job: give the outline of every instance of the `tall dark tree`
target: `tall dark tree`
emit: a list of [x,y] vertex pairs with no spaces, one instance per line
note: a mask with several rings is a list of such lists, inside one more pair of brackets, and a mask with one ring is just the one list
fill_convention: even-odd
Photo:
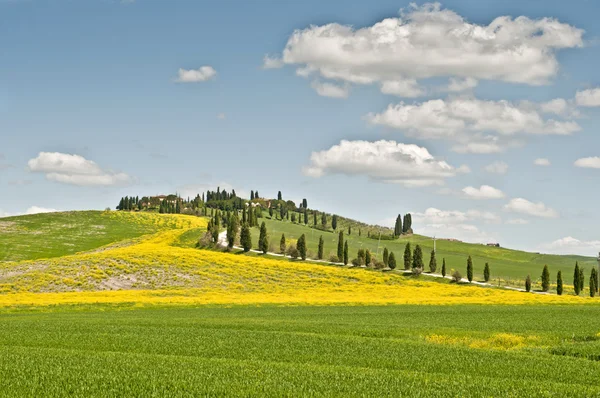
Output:
[[286,211],[284,206],[282,205],[280,205],[279,210],[280,216],[280,220],[283,220],[286,215]]
[[241,231],[240,242],[243,248],[244,252],[246,252],[250,251],[252,244],[250,227],[249,227],[248,223],[244,223],[242,226]]
[[259,192],[257,191],[255,191],[255,196],[254,194],[255,198],[255,199],[259,199]]
[[405,270],[409,270],[411,268],[412,264],[412,253],[411,249],[410,242],[407,242],[404,253],[404,268]]
[[432,250],[431,253],[429,265],[429,269],[431,273],[435,273],[437,269],[437,265],[436,254],[434,250]]
[[278,191],[278,200],[281,201],[282,200],[282,196],[281,191]]
[[269,215],[272,219],[273,215],[273,207],[269,207]]
[[530,275],[527,275],[525,282],[525,288],[527,292],[530,292],[531,290],[531,284],[532,284]]
[[590,297],[595,297],[597,290],[596,282],[597,280],[597,273],[596,268],[592,268],[589,283],[589,289]]
[[484,280],[485,282],[489,282],[490,278],[490,272],[489,263],[486,262],[485,264],[484,271]]
[[318,250],[318,254],[317,256],[319,260],[322,260],[324,255],[324,240],[322,234],[319,239]]
[[368,248],[365,252],[365,265],[368,266],[372,263],[371,262],[372,258],[371,253],[369,249]]
[[557,276],[557,295],[562,295],[563,293],[563,282],[562,275],[561,271],[558,271]]
[[395,269],[397,265],[396,262],[395,256],[393,252],[392,251],[389,255],[388,260],[388,264],[387,264],[390,269]]
[[387,247],[385,247],[383,253],[383,262],[385,266],[388,266],[389,258],[389,253]]
[[306,260],[306,255],[307,251],[306,244],[306,239],[304,234],[302,234],[298,240],[297,243],[297,249],[299,253],[302,260]]
[[250,199],[253,200],[254,200],[254,192],[255,191],[251,190]]
[[394,233],[395,236],[399,236],[401,235],[403,231],[402,222],[402,215],[400,214],[398,214],[395,224]]
[[232,249],[235,243],[235,241],[239,228],[239,221],[237,217],[237,212],[234,212],[228,223],[227,232],[227,234],[228,248]]
[[302,207],[305,209],[309,208],[307,206],[307,199],[303,199],[302,202]]
[[467,260],[467,278],[469,282],[472,282],[473,278],[473,263],[470,254]]
[[422,250],[420,246],[420,245],[417,244],[413,253],[413,259],[412,268],[415,269],[419,269],[423,270],[424,269],[423,256]]
[[326,213],[322,213],[321,222],[323,228],[324,226],[324,229],[327,225],[327,217]]
[[262,222],[260,229],[259,242],[259,250],[261,250],[265,255],[268,251],[268,243],[267,230],[265,222]]
[[348,235],[351,235],[351,225],[348,225]]
[[343,261],[344,265],[347,265],[348,263],[349,258],[348,249],[348,241],[346,240],[344,244],[343,257]]
[[579,279],[580,287],[579,289],[582,293],[583,292],[585,285],[585,281],[584,268],[582,267],[581,266],[579,270],[580,274]]
[[579,266],[577,261],[575,267],[574,271],[573,282],[574,291],[576,295],[579,295],[581,290],[580,275],[581,275]]
[[443,258],[441,273],[444,278],[446,275],[446,265],[445,258]]
[[304,215],[303,220],[305,225],[309,224],[308,223],[308,211],[305,207],[304,211]]
[[332,220],[332,226],[333,230],[337,230],[337,215],[333,215]]
[[343,233],[344,232],[340,231],[338,237],[337,256],[340,260],[340,262],[343,257],[343,252],[344,238]]
[[286,249],[286,239],[284,234],[282,232],[282,235],[280,241],[280,253],[285,253]]
[[541,276],[542,284],[542,291],[546,293],[549,289],[550,285],[550,277],[549,270],[547,265],[545,265]]
[[317,224],[317,211],[313,211],[313,226],[316,226]]
[[357,253],[357,258],[360,265],[364,265],[366,262],[366,254],[364,249],[359,249]]
[[294,212],[292,212],[291,216],[291,220],[294,224],[296,221],[296,213]]

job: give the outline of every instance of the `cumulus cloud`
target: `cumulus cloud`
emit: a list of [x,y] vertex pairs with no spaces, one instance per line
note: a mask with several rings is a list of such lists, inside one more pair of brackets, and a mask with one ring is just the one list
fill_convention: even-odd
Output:
[[282,59],[278,57],[274,57],[269,55],[265,55],[263,59],[263,69],[275,69],[280,68],[284,66],[283,60]]
[[194,70],[188,70],[180,68],[178,72],[178,76],[175,82],[184,83],[189,83],[202,82],[210,80],[216,77],[217,73],[213,67],[209,66],[203,66],[198,69]]
[[488,185],[482,185],[478,188],[470,186],[466,187],[462,189],[463,194],[468,198],[475,199],[500,199],[505,197],[505,194],[500,190],[496,188],[492,187]]
[[321,96],[329,97],[334,98],[347,98],[349,94],[349,86],[347,85],[340,86],[340,85],[324,82],[314,81],[310,86]]
[[447,76],[462,79],[495,80],[535,85],[546,84],[556,75],[559,67],[555,52],[562,49],[583,46],[583,30],[551,18],[532,19],[522,16],[515,18],[504,16],[497,17],[486,26],[469,22],[452,10],[443,9],[439,3],[429,3],[421,6],[412,5],[397,18],[388,18],[367,27],[356,29],[351,26],[332,23],[294,31],[288,39],[281,56],[281,63],[301,68],[306,73],[318,74],[323,78],[343,81],[355,84],[380,84],[385,87],[384,82],[415,80]]
[[470,90],[476,87],[478,83],[476,79],[469,77],[463,79],[451,78],[449,79],[449,83],[445,91],[452,92],[460,92]]
[[30,171],[44,173],[48,180],[67,184],[83,186],[104,186],[126,184],[131,182],[131,177],[124,173],[118,173],[100,168],[94,161],[88,160],[79,155],[54,152],[40,152],[37,157],[28,161],[28,167]]
[[538,158],[534,160],[534,165],[539,166],[550,166],[551,164],[551,162],[546,158]]
[[600,240],[583,241],[570,236],[553,241],[550,243],[540,245],[539,248],[543,251],[554,254],[573,254],[597,257],[600,250]]
[[596,169],[600,168],[600,157],[585,157],[587,158],[583,158],[577,159],[574,163],[575,167],[586,168],[596,168]]
[[574,106],[572,100],[566,100],[562,98],[558,98],[539,104],[539,109],[544,113],[550,114],[554,114],[565,117],[577,117],[580,115],[578,110]]
[[226,118],[226,114],[224,113],[218,113],[217,116],[218,119],[221,120],[225,120]]
[[415,145],[383,140],[374,142],[343,140],[339,143],[326,150],[312,153],[310,160],[310,165],[303,169],[304,174],[313,177],[320,177],[327,174],[363,175],[378,181],[402,184],[408,186],[418,186],[441,185],[446,178],[452,177],[459,173],[468,172],[468,168],[464,166],[456,168],[430,154],[426,148]]
[[504,162],[500,161],[496,161],[484,167],[484,170],[489,173],[498,174],[504,174],[508,171],[509,165]]
[[510,200],[510,202],[503,207],[507,211],[538,217],[545,218],[557,218],[559,215],[557,211],[547,206],[541,202],[534,203],[523,198],[517,198]]
[[506,224],[517,225],[524,225],[529,224],[529,221],[524,219],[518,218],[514,218],[516,219],[510,219],[506,221]]
[[410,98],[417,97],[425,95],[426,91],[421,87],[419,85],[415,79],[405,79],[403,80],[390,80],[384,81],[381,85],[381,92],[385,94],[389,94],[394,95],[401,97],[406,97]]
[[446,99],[438,99],[409,104],[404,102],[389,105],[387,109],[380,113],[369,113],[366,118],[371,124],[402,130],[412,136],[428,139],[445,139],[459,142],[453,149],[458,152],[483,153],[494,153],[516,144],[513,137],[520,134],[555,135],[569,135],[581,129],[575,121],[545,118],[541,112],[527,103],[514,103],[507,101],[494,101],[482,100],[470,97],[455,97]]
[[576,96],[575,101],[578,106],[585,107],[600,107],[600,88],[593,88],[595,89],[590,89],[576,92]]
[[488,223],[497,223],[501,221],[500,217],[494,213],[472,209],[467,211],[447,210],[442,210],[435,208],[427,208],[424,213],[417,212],[411,213],[413,219],[417,222],[423,224],[463,224],[467,222],[480,221]]

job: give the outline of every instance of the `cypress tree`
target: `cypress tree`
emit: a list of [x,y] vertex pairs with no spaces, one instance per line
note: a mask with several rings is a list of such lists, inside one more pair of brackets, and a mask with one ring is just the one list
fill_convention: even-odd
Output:
[[294,224],[296,221],[296,213],[294,212],[292,212],[291,219],[291,220]]
[[344,244],[343,259],[344,266],[348,264],[349,257],[348,252],[348,241],[346,240]]
[[424,269],[423,256],[421,247],[417,244],[413,253],[413,262],[412,266],[413,270],[418,268],[422,270]]
[[410,245],[410,242],[408,242],[405,247],[404,256],[404,268],[405,270],[409,270],[411,268],[412,262],[412,253]]
[[307,209],[307,199],[303,199],[302,203],[302,207],[305,209]]
[[431,273],[435,273],[437,269],[437,262],[435,252],[436,251],[432,250],[429,264],[429,268]]
[[324,213],[322,213],[322,220],[321,222],[323,227],[326,227],[327,225],[327,215]]
[[259,250],[260,250],[265,254],[267,253],[268,249],[268,243],[267,230],[265,222],[262,222],[260,229],[259,242]]
[[324,251],[324,240],[322,234],[319,239],[318,252],[318,259],[321,260],[323,259]]
[[581,289],[580,288],[581,284],[580,283],[580,272],[578,264],[578,262],[577,261],[575,267],[574,271],[573,282],[574,291],[576,295],[579,295]]
[[259,199],[259,192],[257,191],[255,191],[255,199]]
[[227,231],[228,248],[232,249],[234,245],[239,226],[239,222],[237,218],[237,213],[234,213],[230,220],[228,224]]
[[244,223],[242,226],[241,231],[240,242],[243,248],[244,252],[246,252],[250,251],[252,243],[251,238],[251,232],[248,223]]
[[371,261],[371,254],[369,249],[367,249],[365,253],[365,263],[368,267],[370,265]]
[[286,247],[286,239],[284,234],[282,232],[282,235],[280,241],[280,251],[282,254],[285,253]]
[[351,225],[348,225],[348,235],[351,235]]
[[467,260],[467,277],[469,282],[472,282],[473,278],[473,265],[471,256],[469,255],[468,259]]
[[307,225],[308,223],[308,211],[305,207],[304,212],[304,224]]
[[396,268],[396,261],[395,256],[393,252],[392,251],[389,255],[388,260],[388,267],[393,270],[394,269]]
[[546,292],[549,290],[550,282],[550,276],[548,267],[545,265],[541,276],[542,282],[542,291]]
[[443,258],[442,267],[442,268],[441,272],[443,277],[447,276],[446,275],[446,265],[445,258]]
[[590,296],[591,297],[595,297],[597,289],[596,283],[597,277],[597,273],[595,268],[592,268],[589,282]]
[[365,250],[363,249],[359,249],[357,253],[357,258],[361,266],[365,264],[365,256],[366,258]]
[[485,264],[484,271],[484,280],[485,282],[489,282],[490,276],[490,272],[489,263],[486,262]]
[[343,257],[343,252],[344,238],[342,230],[341,232],[340,230],[338,239],[337,256],[340,261],[341,261]]
[[389,258],[388,248],[384,248],[383,255],[383,261],[384,265],[388,266]]
[[337,230],[337,215],[333,215],[332,220],[332,226],[333,230]]
[[281,201],[282,200],[282,196],[281,191],[278,191],[278,200]]
[[317,212],[315,211],[313,211],[313,226],[316,226],[317,224]]
[[395,224],[394,233],[395,236],[400,236],[402,233],[402,215],[400,214],[398,214]]
[[527,275],[525,283],[525,288],[527,292],[530,292],[531,290],[531,280],[530,275]]
[[585,279],[584,272],[584,268],[582,267],[581,266],[579,270],[580,274],[579,279],[580,286],[579,288],[580,292],[583,292],[585,284],[584,286],[584,283]]
[[306,254],[307,250],[306,245],[306,239],[304,234],[302,234],[298,240],[297,243],[297,248],[301,258],[303,259],[301,260],[306,260]]
[[557,295],[562,295],[563,291],[563,284],[562,275],[561,271],[558,271],[557,276]]

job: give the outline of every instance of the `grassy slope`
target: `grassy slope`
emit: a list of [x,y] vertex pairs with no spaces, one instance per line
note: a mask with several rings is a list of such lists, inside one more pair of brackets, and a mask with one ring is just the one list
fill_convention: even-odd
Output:
[[104,212],[98,211],[78,211],[76,212],[48,213],[4,218],[0,218],[0,261],[15,261],[57,257],[94,249],[106,245],[126,239],[130,239],[171,227],[169,223],[153,214],[147,213]]
[[[540,279],[542,269],[546,263],[549,267],[552,281],[555,281],[557,270],[562,270],[565,282],[569,283],[572,279],[572,271],[576,261],[586,269],[586,279],[592,267],[598,266],[594,258],[578,256],[563,256],[532,253],[502,248],[488,247],[484,245],[450,241],[438,240],[436,244],[438,268],[438,273],[441,268],[442,258],[446,259],[448,271],[452,268],[457,269],[466,276],[466,262],[468,255],[473,256],[475,279],[483,279],[483,269],[486,262],[490,263],[492,278],[513,279],[524,280],[529,273],[533,280]],[[316,230],[303,225],[262,218],[259,222],[265,221],[270,236],[278,249],[281,234],[285,232],[286,238],[298,239],[302,233],[306,236],[309,250],[316,254],[319,236],[323,235],[325,242],[325,257],[337,253],[338,234]],[[394,241],[382,240],[379,244],[379,258],[385,246],[395,254],[399,267],[403,267],[403,254],[406,243],[410,242],[413,249],[417,243],[423,248],[425,265],[427,270],[430,255],[433,245],[431,238],[416,235],[409,237],[402,237]],[[354,258],[359,248],[369,249],[373,254],[377,253],[378,241],[364,236],[358,237],[358,231],[354,231],[347,237],[344,229],[345,235],[349,242],[350,257]],[[252,232],[254,246],[257,247],[259,228],[254,228]]]
[[267,307],[190,307],[114,310],[101,305],[84,311],[65,309],[49,312],[0,313],[0,391],[2,396],[278,396],[420,396],[424,397],[471,396],[599,396],[600,387],[595,381],[600,373],[600,361],[552,354],[598,351],[599,309],[594,307],[534,306],[511,307],[499,306]]

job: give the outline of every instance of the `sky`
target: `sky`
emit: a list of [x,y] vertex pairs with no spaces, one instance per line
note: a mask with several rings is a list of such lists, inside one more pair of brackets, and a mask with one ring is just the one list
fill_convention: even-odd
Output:
[[0,217],[46,211],[114,208],[121,196],[178,193],[185,197],[218,187],[274,198],[279,190],[287,200],[308,199],[309,207],[383,225],[392,225],[397,215],[412,212],[415,233],[549,253],[595,255],[600,251],[598,200],[600,193],[600,75],[597,67],[600,63],[600,3],[593,1],[448,1],[441,3],[394,1],[313,1],[289,2],[114,0],[64,1],[0,0]]

